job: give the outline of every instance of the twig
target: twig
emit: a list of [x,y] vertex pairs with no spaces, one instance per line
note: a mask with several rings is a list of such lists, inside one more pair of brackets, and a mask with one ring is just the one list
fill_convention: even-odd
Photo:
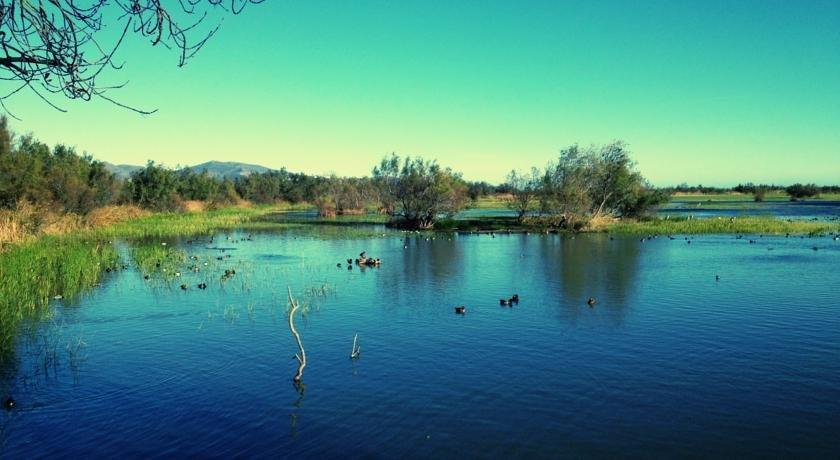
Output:
[[299,334],[294,325],[294,315],[299,308],[299,304],[293,298],[290,287],[288,291],[289,300],[291,304],[291,308],[289,312],[289,327],[292,334],[295,338],[299,349],[299,353],[293,356],[298,360],[299,364],[298,369],[293,379],[296,382],[300,382],[306,363],[306,354]]
[[352,348],[351,350],[350,359],[358,359],[360,356],[360,346],[357,347],[357,342],[358,334],[355,334]]

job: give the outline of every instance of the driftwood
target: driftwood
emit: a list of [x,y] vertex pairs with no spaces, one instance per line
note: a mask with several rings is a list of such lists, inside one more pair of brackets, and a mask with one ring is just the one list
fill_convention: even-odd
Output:
[[358,335],[357,333],[354,337],[353,345],[351,350],[350,359],[358,359],[360,356],[360,346],[361,345],[357,346],[357,341]]
[[294,325],[294,316],[299,307],[299,303],[294,300],[290,288],[288,290],[289,299],[291,306],[289,313],[289,327],[292,334],[295,338],[300,352],[294,355],[294,356],[299,362],[298,370],[293,378],[294,382],[299,383],[306,365],[306,354],[299,334]]

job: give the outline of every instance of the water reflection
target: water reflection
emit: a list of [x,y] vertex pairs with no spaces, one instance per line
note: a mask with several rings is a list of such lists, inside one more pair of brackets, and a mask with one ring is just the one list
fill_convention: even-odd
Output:
[[627,238],[614,238],[607,235],[587,235],[582,237],[568,236],[543,237],[538,239],[538,243],[540,256],[533,259],[537,262],[536,270],[555,291],[557,295],[556,300],[561,317],[568,320],[574,320],[588,307],[587,300],[591,297],[598,300],[594,307],[609,312],[611,319],[617,323],[623,322],[625,313],[633,294],[635,279],[639,264],[640,245]]

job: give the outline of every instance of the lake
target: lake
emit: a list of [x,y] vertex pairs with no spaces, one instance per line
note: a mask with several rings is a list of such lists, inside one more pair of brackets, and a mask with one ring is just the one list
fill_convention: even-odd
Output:
[[[1,370],[3,390],[17,401],[14,409],[2,411],[1,452],[3,458],[88,457],[460,458],[465,457],[555,458],[560,457],[838,457],[840,451],[840,242],[830,238],[712,235],[648,239],[603,235],[432,235],[403,233],[365,226],[379,237],[338,237],[302,229],[275,233],[219,233],[212,241],[150,240],[188,258],[144,273],[131,258],[133,243],[117,242],[129,268],[107,274],[101,284],[79,299],[55,300],[53,318],[21,332],[15,362]],[[287,325],[288,287],[307,310],[296,322],[309,358],[300,389],[292,385],[296,347]],[[382,259],[381,268],[347,268],[346,260],[363,252]],[[358,361],[348,358],[356,333],[362,350]],[[516,292],[521,302],[509,308],[498,303]]]

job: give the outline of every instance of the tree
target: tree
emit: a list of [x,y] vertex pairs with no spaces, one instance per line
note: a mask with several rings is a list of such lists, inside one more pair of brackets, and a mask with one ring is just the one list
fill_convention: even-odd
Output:
[[459,174],[454,172],[449,168],[442,168],[434,161],[426,161],[421,158],[406,157],[400,168],[400,158],[393,153],[390,158],[385,158],[380,165],[373,169],[374,182],[379,185],[380,196],[383,206],[394,219],[392,224],[408,228],[417,229],[431,228],[439,217],[444,216],[451,217],[465,206],[467,199],[467,186]]
[[575,144],[566,149],[562,150],[556,164],[547,168],[544,184],[547,196],[546,211],[553,211],[561,217],[560,224],[568,228],[574,229],[585,221],[592,204],[590,189],[591,185],[591,156],[582,150]]
[[135,172],[131,176],[133,201],[141,207],[158,210],[172,210],[176,208],[179,202],[179,198],[177,192],[177,187],[178,181],[176,175],[173,171],[157,165],[153,161],[149,161],[146,167]]
[[512,209],[517,213],[517,218],[521,221],[530,208],[537,195],[541,182],[542,177],[540,171],[536,168],[532,168],[530,173],[523,173],[512,170],[508,175],[507,182],[512,198],[507,204]]
[[623,205],[622,201],[638,187],[643,181],[640,174],[633,170],[634,164],[629,155],[626,144],[620,140],[600,147],[592,147],[587,155],[588,165],[592,181],[590,187],[592,200],[597,206],[593,211],[593,217],[598,217],[605,213],[612,214],[619,210]]
[[791,198],[792,201],[800,200],[806,198],[816,196],[819,192],[819,187],[814,184],[805,184],[797,183],[787,187],[785,190]]
[[91,100],[95,96],[125,107],[111,98],[107,91],[123,85],[100,85],[98,79],[104,70],[119,70],[122,64],[115,60],[116,53],[128,35],[135,34],[151,41],[152,46],[161,45],[179,52],[179,66],[184,65],[218,29],[218,25],[203,28],[203,23],[218,10],[225,9],[234,14],[239,14],[247,3],[259,3],[264,0],[194,0],[165,2],[161,0],[58,0],[40,1],[0,0],[0,78],[17,83],[10,95],[28,87],[49,104],[57,107],[46,97],[51,94],[59,94],[69,99]]
[[380,165],[374,167],[373,172],[373,179],[376,186],[378,188],[383,212],[389,215],[395,215],[399,191],[400,173],[400,158],[393,152],[390,157],[386,157],[381,161]]

